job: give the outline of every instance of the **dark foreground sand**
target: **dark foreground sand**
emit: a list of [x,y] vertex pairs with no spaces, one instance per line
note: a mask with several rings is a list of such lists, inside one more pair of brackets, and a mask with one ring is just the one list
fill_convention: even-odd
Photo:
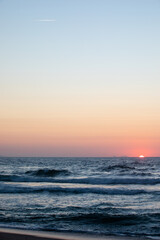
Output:
[[64,234],[58,233],[52,233],[37,231],[31,231],[12,229],[4,228],[0,228],[0,240],[52,240],[93,240],[91,239],[96,240],[144,240],[148,238],[144,238],[126,237],[120,237],[110,236],[106,237],[100,236],[96,236],[81,234],[74,234],[62,233]]

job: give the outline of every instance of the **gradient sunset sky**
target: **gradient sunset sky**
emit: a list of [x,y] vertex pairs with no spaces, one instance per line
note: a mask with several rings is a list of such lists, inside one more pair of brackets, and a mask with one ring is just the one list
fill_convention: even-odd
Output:
[[13,156],[98,156],[137,156],[141,154],[148,156],[160,156],[160,0],[0,0],[0,29],[1,33],[0,44],[0,155]]

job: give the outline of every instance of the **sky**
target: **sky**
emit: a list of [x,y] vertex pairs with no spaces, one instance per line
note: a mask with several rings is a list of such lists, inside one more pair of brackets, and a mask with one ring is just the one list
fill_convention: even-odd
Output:
[[142,154],[146,156],[160,156],[160,35],[160,0],[154,0],[45,0],[0,0],[0,125],[0,155],[11,156],[37,156],[86,157],[133,156],[138,156]]

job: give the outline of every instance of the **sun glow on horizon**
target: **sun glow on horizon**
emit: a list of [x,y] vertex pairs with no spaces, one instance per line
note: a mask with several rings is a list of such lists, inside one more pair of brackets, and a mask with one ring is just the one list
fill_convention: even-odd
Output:
[[144,158],[144,155],[139,155],[139,158]]

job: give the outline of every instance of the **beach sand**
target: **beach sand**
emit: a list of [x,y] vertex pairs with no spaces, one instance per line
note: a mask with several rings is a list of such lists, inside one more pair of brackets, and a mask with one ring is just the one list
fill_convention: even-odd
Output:
[[144,237],[146,238],[139,237],[141,238],[135,237],[128,237],[104,236],[91,235],[83,234],[76,234],[70,233],[72,234],[66,233],[51,233],[39,231],[35,231],[21,230],[4,228],[0,228],[0,240],[51,240],[49,239],[58,240],[93,240],[91,239],[100,240],[143,240],[148,238]]

